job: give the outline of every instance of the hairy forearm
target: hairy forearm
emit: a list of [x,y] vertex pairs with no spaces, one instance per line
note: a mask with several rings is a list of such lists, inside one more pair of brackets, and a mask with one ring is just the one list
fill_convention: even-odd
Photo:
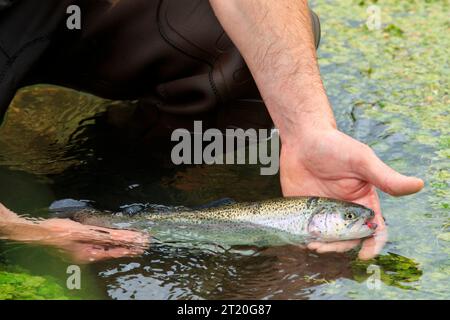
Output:
[[25,219],[19,219],[21,220],[8,221],[4,221],[0,222],[0,238],[5,238],[10,240],[21,241],[27,241],[36,237],[36,235],[40,235],[44,238],[47,231],[38,224],[39,223],[34,223]]
[[295,140],[304,128],[335,127],[335,121],[321,79],[317,61],[310,16],[307,1],[297,0],[210,0],[218,19],[245,59],[251,71],[274,122],[279,129],[283,143]]
[[18,216],[14,213],[0,204],[0,238],[4,238],[12,240],[27,240],[29,236],[44,232],[43,228],[37,223]]
[[0,238],[5,238],[10,240],[21,241],[27,241],[39,239],[40,240],[45,239],[49,234],[49,230],[39,221],[35,221],[24,218],[19,216],[5,207],[0,203]]

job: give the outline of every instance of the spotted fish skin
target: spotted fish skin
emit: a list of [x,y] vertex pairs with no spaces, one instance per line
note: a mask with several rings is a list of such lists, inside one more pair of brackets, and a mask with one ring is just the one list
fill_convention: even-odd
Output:
[[97,225],[122,228],[129,228],[148,231],[154,238],[162,242],[183,243],[214,243],[222,245],[246,245],[267,246],[287,244],[303,244],[311,240],[330,241],[353,239],[369,236],[374,232],[365,223],[373,217],[373,211],[360,205],[326,198],[312,197],[288,197],[255,202],[246,202],[199,210],[188,210],[162,214],[143,212],[131,217],[121,214],[101,215],[93,210],[85,210],[74,215],[74,219],[83,223]]

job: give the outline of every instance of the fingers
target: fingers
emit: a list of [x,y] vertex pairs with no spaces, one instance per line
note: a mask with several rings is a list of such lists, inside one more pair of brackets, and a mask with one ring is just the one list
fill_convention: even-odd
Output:
[[380,213],[376,213],[374,221],[378,226],[375,233],[373,237],[364,240],[362,244],[361,250],[359,252],[358,257],[362,260],[367,260],[371,259],[375,257],[379,254],[386,243],[388,239],[388,235],[387,228],[385,224],[384,220]]
[[388,239],[388,235],[387,230],[384,230],[377,232],[374,236],[365,240],[364,241],[361,249],[358,255],[358,258],[362,260],[368,260],[374,258],[379,254],[386,243]]
[[[367,201],[358,201],[374,209],[375,213],[375,216],[373,220],[378,226],[374,236],[363,240],[361,248],[359,252],[358,257],[363,260],[368,260],[377,256],[384,246],[388,239],[388,235],[384,220],[381,214],[378,197],[376,192],[374,189]],[[307,245],[308,249],[316,251],[317,253],[338,252],[346,252],[354,248],[359,245],[361,241],[359,238],[355,240],[351,240],[327,243],[316,242],[312,242]]]
[[43,243],[54,246],[71,254],[72,258],[76,261],[82,263],[87,263],[102,260],[123,257],[137,256],[143,254],[150,244],[150,236],[146,233],[128,230],[109,229],[105,228],[79,224],[79,223],[64,219],[53,219],[43,221],[41,224],[46,226],[47,236]]
[[[361,243],[361,239],[357,239],[353,240],[341,241],[328,243],[316,242],[312,242],[307,245],[308,249],[314,250],[318,253],[337,252],[346,252],[356,247]],[[364,198],[354,200],[358,203],[373,209],[375,212],[375,216],[373,220],[378,225],[377,232],[385,229],[385,225],[384,220],[381,214],[379,199],[375,188],[373,186]],[[364,240],[359,256],[365,258],[370,259],[380,252],[385,242],[379,241],[375,244],[371,242],[370,238]]]
[[147,247],[149,244],[149,235],[145,233],[135,231],[125,230],[120,230],[101,228],[95,228],[91,231],[100,232],[98,238],[91,240],[96,240],[100,243],[110,243],[114,245],[124,245],[122,246],[132,245],[136,247]]
[[381,211],[379,199],[378,194],[373,186],[370,191],[364,198],[356,200],[356,202],[365,206],[373,209],[375,213],[375,216],[373,220],[377,225],[376,233],[371,237],[363,240],[361,248],[359,252],[358,257],[362,260],[368,260],[373,258],[377,256],[381,251],[388,239],[388,235],[386,226]]
[[147,248],[150,243],[150,236],[146,233],[137,231],[113,229],[85,225],[65,219],[53,219],[42,222],[53,229],[51,233],[56,240],[63,238],[67,241],[89,244],[116,246],[122,246],[126,247],[130,246],[143,248]]
[[376,188],[374,186],[370,186],[369,190],[365,196],[361,198],[353,200],[353,202],[357,203],[369,208],[373,209],[376,214],[377,215],[381,215],[381,211],[380,202]]
[[79,263],[90,263],[103,260],[120,258],[123,257],[132,257],[142,255],[144,251],[142,248],[111,247],[98,246],[92,245],[74,245],[64,249],[70,252],[74,260]]
[[307,245],[308,249],[316,251],[317,253],[338,252],[346,252],[352,249],[357,246],[360,242],[360,241],[361,240],[357,239],[355,240],[351,240],[335,242],[326,243],[318,242],[312,242]]
[[394,196],[399,196],[411,194],[418,192],[423,188],[424,184],[423,180],[419,179],[420,178],[406,176],[399,173],[381,161],[371,149],[368,146],[363,155],[364,159],[362,166],[359,167],[360,172],[368,182],[374,185],[378,188],[387,193]]

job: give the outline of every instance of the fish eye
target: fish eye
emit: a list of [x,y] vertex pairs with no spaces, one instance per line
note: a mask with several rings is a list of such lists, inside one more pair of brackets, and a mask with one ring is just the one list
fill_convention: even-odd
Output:
[[352,212],[347,212],[343,215],[345,215],[345,219],[350,220],[352,220],[356,218],[356,214]]

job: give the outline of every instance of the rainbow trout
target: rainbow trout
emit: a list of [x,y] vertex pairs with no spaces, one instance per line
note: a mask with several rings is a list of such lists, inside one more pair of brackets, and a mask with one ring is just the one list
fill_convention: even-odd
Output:
[[206,243],[227,246],[240,245],[271,246],[287,244],[303,244],[313,240],[327,242],[362,238],[372,236],[377,226],[371,220],[374,216],[374,211],[358,204],[325,198],[313,197],[289,197],[257,202],[250,202],[238,203],[200,210],[190,210],[186,208],[177,211],[165,213],[140,212],[132,215],[124,213],[112,213],[106,214],[89,208],[81,209],[72,213],[70,218],[85,224],[125,229],[146,230],[158,241],[165,243]]

